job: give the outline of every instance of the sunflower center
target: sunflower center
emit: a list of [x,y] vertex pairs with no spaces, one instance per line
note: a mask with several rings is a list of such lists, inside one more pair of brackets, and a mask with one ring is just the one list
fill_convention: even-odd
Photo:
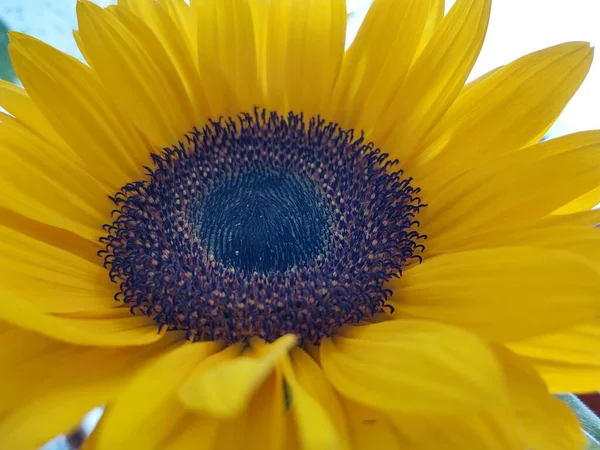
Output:
[[416,189],[388,156],[352,132],[316,117],[309,119],[293,113],[283,116],[257,109],[253,114],[240,114],[237,118],[211,122],[201,130],[192,130],[179,144],[152,155],[154,165],[147,179],[128,184],[112,197],[116,206],[114,222],[103,227],[108,234],[100,240],[106,247],[101,251],[111,279],[119,286],[114,298],[130,306],[132,313],[147,315],[155,320],[159,329],[185,330],[190,340],[221,340],[231,343],[257,336],[270,342],[287,333],[294,333],[303,341],[318,343],[345,324],[354,324],[383,311],[390,292],[385,282],[401,275],[402,267],[419,256],[422,246],[416,216],[422,206]]
[[229,266],[249,272],[264,272],[284,271],[309,261],[325,249],[328,232],[328,214],[318,195],[318,189],[313,180],[297,174],[264,170],[241,171],[230,176],[205,194],[189,212],[194,229],[209,255]]

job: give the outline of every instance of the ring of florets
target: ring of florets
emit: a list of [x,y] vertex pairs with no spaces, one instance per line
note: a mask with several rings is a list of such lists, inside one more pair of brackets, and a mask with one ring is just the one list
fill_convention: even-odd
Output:
[[100,240],[106,248],[100,251],[112,281],[119,284],[115,299],[130,306],[132,313],[149,315],[161,329],[185,330],[190,340],[222,340],[233,343],[255,336],[271,341],[290,332],[304,341],[316,343],[345,324],[354,324],[383,311],[390,293],[385,282],[401,275],[404,266],[420,258],[425,236],[419,233],[416,216],[423,205],[409,178],[405,178],[402,170],[394,170],[399,163],[360,136],[317,117],[307,119],[301,114],[280,115],[260,109],[225,120],[210,121],[204,128],[191,131],[179,144],[152,156],[154,167],[147,167],[148,179],[129,183],[111,198],[116,206],[113,222],[104,226],[107,235]]

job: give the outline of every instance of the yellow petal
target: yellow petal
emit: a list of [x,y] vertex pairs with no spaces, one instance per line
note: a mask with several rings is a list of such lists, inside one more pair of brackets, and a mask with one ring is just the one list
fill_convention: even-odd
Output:
[[436,29],[428,43],[414,63],[401,86],[373,132],[373,140],[393,156],[404,162],[415,146],[448,109],[462,88],[481,48],[487,27],[490,8],[490,0],[458,0]]
[[509,344],[511,350],[528,359],[545,380],[551,392],[556,393],[574,392],[579,393],[587,393],[600,390],[600,326],[598,322],[580,325],[553,333],[539,336]]
[[163,350],[162,343],[147,346],[111,349],[70,345],[28,331],[3,324],[0,334],[0,369],[2,373],[0,415],[0,426],[3,448],[37,448],[47,440],[74,427],[86,412],[94,407],[110,402],[128,377],[135,371],[137,367],[158,352]]
[[420,55],[431,39],[434,35],[436,30],[440,23],[444,15],[445,4],[445,0],[430,0],[429,5],[428,18],[421,36],[421,38],[416,56]]
[[321,113],[323,108],[330,102],[333,88],[343,58],[346,24],[346,0],[283,0],[270,2],[265,50],[266,54],[266,107],[282,113],[291,110],[304,113],[308,117]]
[[519,419],[519,430],[527,448],[548,450],[579,449],[585,447],[585,438],[575,415],[565,404],[550,395],[546,386],[534,368],[523,359],[517,356],[503,347],[497,346],[495,352],[501,364],[512,404]]
[[119,115],[108,94],[94,76],[92,70],[75,59],[58,51],[40,41],[18,33],[11,33],[9,50],[14,67],[27,92],[48,121],[85,164],[86,169],[95,179],[105,181],[115,190],[141,174],[141,163],[147,159],[148,150],[128,121]]
[[[220,445],[218,432],[220,423],[218,419],[207,415],[196,415],[189,414],[174,430],[172,434],[164,441],[168,446],[168,450],[187,450],[195,448],[206,450],[219,449],[224,449]],[[230,434],[233,431],[229,430]]]
[[65,151],[70,152],[71,150],[66,147],[64,142],[48,122],[24,89],[6,81],[0,79],[0,105],[17,119],[23,125],[32,132],[36,133],[40,138],[44,139],[50,144],[61,148]]
[[288,386],[290,390],[291,402],[290,412],[294,415],[297,428],[298,441],[302,449],[311,450],[342,448],[343,437],[339,437],[333,422],[334,418],[328,415],[328,411],[320,402],[327,400],[322,398],[316,399],[303,387],[297,379],[290,361],[287,355],[282,361],[283,372]]
[[401,448],[432,450],[442,449],[447,450],[481,449],[490,450],[521,450],[525,448],[522,440],[516,430],[516,420],[514,413],[507,403],[502,405],[493,404],[487,405],[487,408],[478,414],[466,415],[455,414],[422,418],[413,416],[390,416],[389,420],[396,429],[399,436],[405,443]]
[[[302,389],[308,395],[317,401],[324,410],[335,428],[337,439],[340,448],[350,448],[349,433],[344,412],[340,400],[323,371],[312,357],[301,348],[297,348],[292,351],[290,356],[294,378],[297,383]],[[294,392],[292,389],[291,393],[292,397],[291,401],[294,402]]]
[[600,223],[600,210],[589,210],[578,212],[558,215],[554,214],[544,219],[550,226],[564,226],[587,227],[594,227]]
[[457,413],[429,415],[410,415],[394,413],[383,413],[346,400],[344,405],[348,415],[349,427],[352,433],[353,448],[368,450],[373,448],[425,450],[454,450],[475,449],[498,450],[523,450],[522,440],[515,430],[516,420],[506,397],[484,406],[478,414],[463,414]]
[[424,193],[428,206],[420,219],[425,226],[425,231],[433,239],[445,239],[452,240],[472,231],[492,226],[509,218],[514,225],[540,219],[552,213],[558,208],[594,188],[600,184],[600,143],[595,143],[548,155],[540,151],[543,147],[534,146],[493,159],[473,170],[464,174],[431,195]]
[[230,418],[239,414],[248,404],[252,396],[272,371],[278,362],[296,343],[296,337],[292,335],[286,335],[270,345],[265,353],[256,357],[242,356],[222,362],[204,370],[188,380],[179,391],[179,398],[186,407],[199,412],[205,412],[219,417]]
[[600,216],[599,211],[590,211],[588,215],[582,213],[575,215],[579,217],[565,216],[551,216],[526,226],[515,226],[511,224],[501,225],[488,229],[481,229],[449,241],[441,240],[432,240],[427,249],[427,257],[430,258],[443,253],[509,246],[528,246],[558,250],[563,250],[583,258],[593,267],[600,268],[600,231],[593,226],[599,222],[596,218]]
[[382,413],[346,399],[343,403],[347,416],[349,430],[350,430],[352,442],[352,448],[356,450],[370,450],[374,449],[401,450],[409,448],[394,429],[392,422]]
[[[252,450],[280,450],[284,448],[286,429],[285,419],[286,415],[286,405],[284,395],[285,386],[280,368],[276,368],[256,392],[246,412],[246,423],[245,432],[242,438],[242,444],[245,449]],[[225,425],[222,429],[224,433],[230,433],[231,429]]]
[[421,264],[406,270],[402,278],[391,286],[397,295],[391,302],[396,309],[394,317],[400,319],[409,316],[449,323],[466,328],[493,340],[506,341],[516,340],[559,329],[598,316],[600,312],[600,287],[597,270],[580,257],[565,251],[522,246],[476,250],[446,254],[426,260]]
[[595,207],[600,203],[600,188],[596,188],[579,197],[558,209],[555,213],[558,214],[569,214],[577,212],[585,211]]
[[92,241],[97,241],[99,235],[103,232],[101,227],[108,219],[111,206],[104,186],[92,177],[75,155],[65,152],[64,148],[55,148],[18,123],[1,123],[0,128],[0,151],[3,157],[0,163],[0,186],[3,194],[0,198],[0,205],[38,221],[69,230]]
[[[555,205],[551,204],[544,210],[553,212],[549,217],[542,210],[537,218],[527,216],[527,222],[523,223],[517,220],[488,222],[483,226],[477,226],[473,229],[463,229],[453,233],[448,227],[438,229],[435,224],[445,220],[455,205],[450,206],[451,201],[457,201],[457,196],[447,204],[449,197],[444,195],[437,198],[433,197],[428,209],[435,212],[423,211],[423,223],[434,233],[429,233],[425,257],[430,257],[436,254],[451,251],[497,246],[516,241],[521,234],[525,235],[523,239],[543,228],[551,228],[564,226],[573,227],[584,226],[590,228],[600,223],[600,212],[588,210],[571,214],[566,211],[551,211]],[[536,170],[535,165],[540,159],[579,150],[588,150],[591,156],[600,148],[600,131],[586,131],[552,139],[516,152],[510,156],[500,158],[492,164],[481,166],[465,178],[472,176],[472,180],[478,179],[477,184],[484,183],[496,172],[507,173],[515,170],[520,163],[528,167],[524,170]],[[464,224],[460,222],[456,226],[469,225],[469,220],[463,217]],[[468,183],[458,180],[453,187]],[[480,208],[472,205],[479,214]],[[542,203],[547,199],[539,198]],[[529,214],[526,209],[523,214]],[[588,185],[595,185],[593,181]]]
[[[285,407],[283,378],[280,369],[276,368],[255,392],[247,408],[236,417],[228,419],[221,419],[214,439],[214,447],[202,445],[199,448],[229,449],[233,450],[242,448],[250,450],[283,450],[286,436],[286,416],[289,416]],[[197,442],[204,443],[204,436],[198,436]],[[214,420],[213,416],[203,416],[208,417]]]
[[157,147],[164,147],[176,144],[194,125],[194,115],[189,98],[176,69],[156,35],[136,16],[123,8],[115,8],[113,14],[88,1],[81,1],[76,4],[80,37],[90,64],[116,104],[120,112],[134,122],[142,133]]
[[82,345],[95,345],[103,347],[120,347],[146,345],[159,340],[163,337],[164,333],[158,333],[156,323],[145,316],[132,316],[128,308],[117,308],[109,309],[103,312],[79,318],[65,318],[44,313],[29,302],[21,294],[0,285],[0,298],[2,298],[2,308],[0,308],[0,319],[9,323],[61,341]]
[[170,350],[136,374],[122,390],[105,416],[98,438],[98,449],[134,448],[139,449],[154,449],[177,425],[186,412],[179,404],[176,395],[177,390],[193,368],[201,361],[218,350],[220,345],[212,342],[186,343]]
[[424,153],[420,158],[434,158],[419,169],[419,179],[426,183],[442,184],[447,179],[478,165],[484,160],[519,149],[544,132],[554,121],[584,80],[592,61],[593,51],[588,43],[577,42],[560,45],[529,54],[497,70],[480,82],[464,89],[442,119],[418,146]]
[[103,404],[112,399],[120,387],[118,379],[93,382],[82,388],[67,387],[31,400],[29,403],[25,403],[9,413],[0,420],[0,430],[2,434],[2,444],[3,448],[28,449],[39,448],[49,440],[60,434],[71,431],[80,421],[83,416],[93,408]]
[[[168,443],[168,448],[175,448],[230,449],[283,450],[286,433],[286,417],[283,380],[280,369],[276,368],[255,392],[247,408],[236,417],[224,419],[190,411],[181,421],[181,425],[163,442]],[[215,364],[215,360],[226,360],[230,357],[219,358],[219,355],[228,352],[224,351],[219,354],[211,356],[194,370],[198,373]],[[229,356],[235,357],[235,352],[231,352]]]
[[0,226],[0,269],[2,273],[2,283],[5,288],[15,293],[40,309],[41,311],[59,313],[93,310],[109,309],[119,306],[112,297],[117,288],[108,278],[107,271],[100,265],[98,260],[93,262],[51,245],[39,241],[19,232]]
[[0,206],[0,225],[13,230],[30,237],[36,240],[53,246],[77,256],[83,259],[94,263],[98,263],[98,257],[96,253],[98,249],[98,243],[84,238],[70,231],[55,227],[47,224],[32,220],[20,214]]
[[430,0],[391,1],[387,0],[374,0],[354,41],[344,57],[339,77],[335,87],[331,116],[344,126],[370,130],[391,100],[405,77],[417,48],[427,21],[430,5]]
[[[191,37],[186,32],[188,19],[192,17],[192,12],[188,4],[181,0],[145,1],[122,1],[118,2],[119,6],[139,16],[160,40],[173,63],[185,87],[191,102],[191,107],[193,108],[196,125],[200,126],[207,119],[208,103],[200,79],[196,63],[196,45],[191,43]],[[118,14],[119,9],[113,9],[114,12]]]
[[501,381],[497,366],[490,352],[475,336],[460,329],[440,324],[415,320],[397,320],[356,327],[349,327],[338,337],[324,340],[321,345],[321,363],[327,377],[333,386],[345,396],[354,401],[376,409],[398,413],[419,414],[439,414],[475,412],[490,402],[496,402],[501,395]]
[[[256,46],[254,40],[255,33],[250,6],[248,0],[202,0],[194,3],[193,9],[198,19],[198,58],[201,65],[205,61],[210,61],[218,66],[227,79],[234,95],[233,104],[229,107],[235,109],[234,113],[251,111],[255,106],[263,106],[263,97],[259,86]],[[216,116],[231,112],[227,111],[212,111]],[[208,97],[213,93],[207,92]]]

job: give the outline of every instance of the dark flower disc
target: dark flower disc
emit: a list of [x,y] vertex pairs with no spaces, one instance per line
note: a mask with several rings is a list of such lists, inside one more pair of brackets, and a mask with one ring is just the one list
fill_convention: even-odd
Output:
[[131,307],[132,312],[150,315],[162,329],[186,330],[189,340],[223,340],[231,344],[256,335],[270,342],[287,333],[295,333],[301,340],[316,343],[345,324],[353,324],[384,310],[390,291],[384,287],[387,280],[401,275],[403,266],[418,259],[423,247],[415,217],[422,206],[418,192],[388,156],[352,132],[316,117],[309,119],[293,113],[283,116],[257,109],[253,114],[241,114],[236,119],[218,120],[188,134],[180,144],[152,156],[154,165],[147,180],[130,183],[111,198],[117,206],[114,223],[104,227],[108,234],[100,240],[106,246],[102,252],[112,280],[120,286],[115,298]]

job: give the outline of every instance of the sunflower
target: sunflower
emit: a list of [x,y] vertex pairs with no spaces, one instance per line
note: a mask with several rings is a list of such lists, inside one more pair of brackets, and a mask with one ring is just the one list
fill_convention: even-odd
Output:
[[122,0],[104,10],[88,1],[78,1],[76,39],[87,65],[27,35],[12,33],[9,53],[24,89],[5,82],[0,85],[0,103],[10,114],[0,116],[1,175],[0,255],[2,259],[0,448],[30,449],[71,428],[93,407],[106,404],[106,413],[86,445],[95,449],[280,448],[331,449],[578,449],[585,443],[576,418],[550,393],[591,391],[600,388],[600,272],[599,212],[590,210],[600,199],[600,132],[584,132],[538,143],[584,79],[593,55],[588,43],[567,43],[533,53],[465,84],[484,40],[490,9],[490,0],[458,0],[445,17],[443,0],[375,0],[353,44],[345,51],[345,0],[150,0]]

